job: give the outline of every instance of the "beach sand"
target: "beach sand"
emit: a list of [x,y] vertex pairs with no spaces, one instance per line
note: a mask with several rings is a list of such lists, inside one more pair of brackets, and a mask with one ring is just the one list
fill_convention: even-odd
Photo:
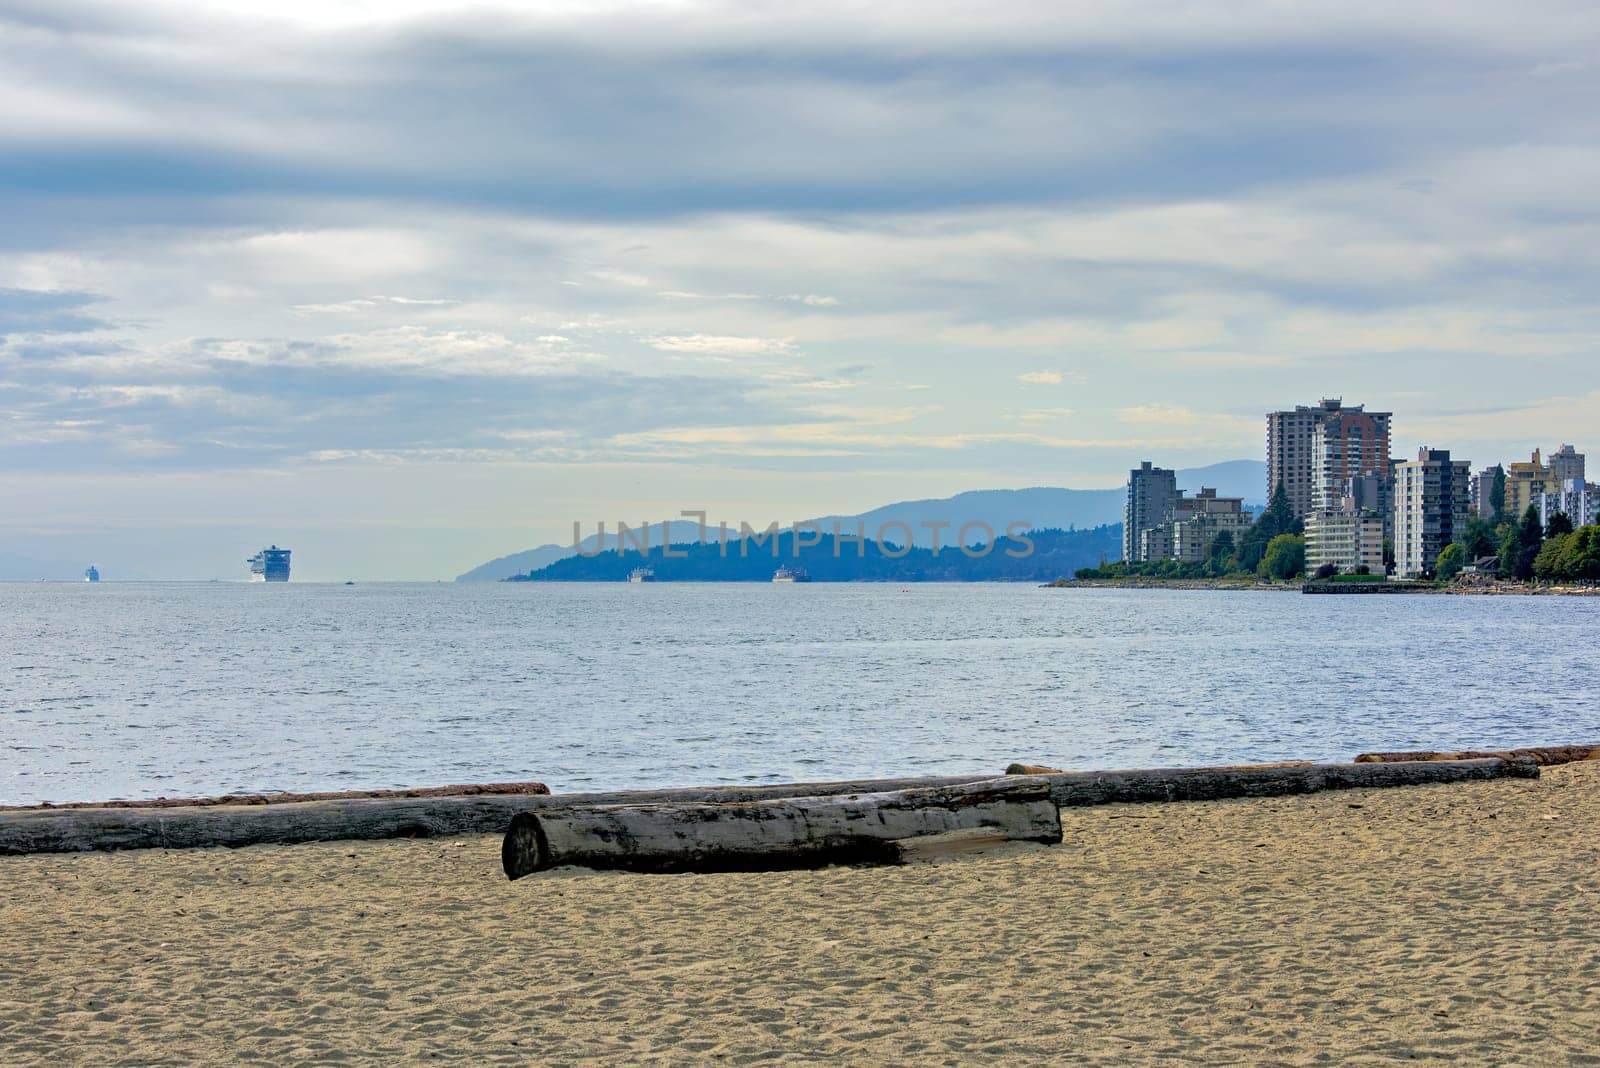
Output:
[[1067,810],[1061,847],[1021,847],[910,868],[702,876],[639,876],[568,871],[507,883],[498,867],[498,837],[0,859],[0,1064],[16,1065],[410,1063],[564,1064],[825,1062],[859,1064],[1042,1063],[1069,1058],[1105,1063],[1388,1063],[1416,1058],[1499,1064],[1600,1063],[1600,763],[1546,769],[1542,780],[1319,794],[1311,797]]

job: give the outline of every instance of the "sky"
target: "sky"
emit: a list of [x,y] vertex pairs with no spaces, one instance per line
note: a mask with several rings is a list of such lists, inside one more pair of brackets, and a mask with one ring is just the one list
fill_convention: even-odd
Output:
[[244,557],[269,541],[294,548],[296,579],[435,579],[538,543],[571,541],[573,522],[664,520],[690,508],[754,526],[981,488],[1118,485],[1141,459],[1181,468],[1264,453],[1264,412],[1333,396],[1393,413],[1396,456],[1428,444],[1485,466],[1565,443],[1600,449],[1600,8],[1591,3],[1346,2],[908,4],[272,2],[105,3],[0,0],[0,553],[97,563],[108,577],[241,578]]

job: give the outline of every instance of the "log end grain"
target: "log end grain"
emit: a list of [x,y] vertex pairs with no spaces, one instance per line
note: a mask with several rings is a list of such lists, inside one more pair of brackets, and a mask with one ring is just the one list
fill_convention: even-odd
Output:
[[512,821],[502,844],[502,866],[509,880],[514,881],[552,866],[548,843],[537,815],[530,812],[516,814]]

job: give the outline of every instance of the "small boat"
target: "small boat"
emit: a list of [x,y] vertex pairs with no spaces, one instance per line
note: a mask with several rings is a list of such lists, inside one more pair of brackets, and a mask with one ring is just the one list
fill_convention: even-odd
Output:
[[783,566],[775,571],[771,581],[775,583],[796,583],[812,581],[808,572],[804,568]]
[[627,578],[628,583],[637,583],[656,582],[656,577],[652,568],[646,567],[640,567],[631,571]]
[[100,581],[100,574],[94,565],[90,565],[84,572],[84,582],[89,583],[96,583]]

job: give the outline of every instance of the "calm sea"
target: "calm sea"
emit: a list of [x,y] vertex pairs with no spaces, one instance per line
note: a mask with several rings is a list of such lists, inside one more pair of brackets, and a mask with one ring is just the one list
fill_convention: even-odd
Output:
[[1041,589],[1025,585],[363,585],[127,584],[0,584],[0,803],[534,779],[563,790],[1000,770],[1014,759],[1083,769],[1349,756],[1366,749],[1600,742],[1600,676],[1595,660],[1600,598],[1310,597],[1289,594]]

